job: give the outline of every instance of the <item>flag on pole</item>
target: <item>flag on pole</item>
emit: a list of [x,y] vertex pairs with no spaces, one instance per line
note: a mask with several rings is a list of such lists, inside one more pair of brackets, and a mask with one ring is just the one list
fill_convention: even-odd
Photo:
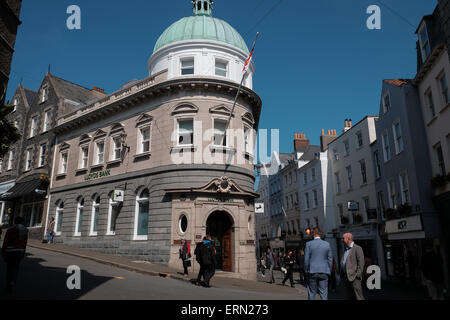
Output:
[[247,59],[246,60],[243,70],[244,73],[246,73],[250,64],[252,60],[255,47],[257,38],[259,37],[259,33],[257,33],[256,36],[256,38],[251,51]]

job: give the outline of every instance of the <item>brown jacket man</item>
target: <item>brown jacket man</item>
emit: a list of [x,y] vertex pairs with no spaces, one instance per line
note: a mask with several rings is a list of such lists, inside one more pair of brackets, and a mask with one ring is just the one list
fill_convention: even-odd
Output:
[[352,234],[348,233],[343,236],[344,243],[350,248],[346,259],[344,264],[345,253],[341,262],[341,267],[345,277],[343,282],[347,287],[347,292],[350,299],[352,297],[358,300],[364,300],[364,297],[362,287],[362,281],[365,263],[364,258],[364,254],[362,248],[354,243]]

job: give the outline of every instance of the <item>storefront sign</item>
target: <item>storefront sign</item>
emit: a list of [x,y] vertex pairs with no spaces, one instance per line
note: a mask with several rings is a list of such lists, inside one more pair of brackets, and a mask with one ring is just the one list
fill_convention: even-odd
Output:
[[109,176],[111,175],[110,170],[106,170],[106,171],[97,172],[89,174],[90,175],[85,176],[85,181],[95,180],[96,179]]
[[357,202],[348,202],[348,211],[359,211],[359,203]]
[[386,221],[386,227],[385,229],[388,234],[394,233],[398,233],[418,231],[422,231],[423,229],[422,223],[420,215],[416,215],[416,216],[407,217],[405,218],[388,221]]
[[113,197],[113,201],[118,202],[124,202],[124,196],[125,192],[122,190],[114,190]]
[[255,203],[255,214],[264,214],[264,203]]

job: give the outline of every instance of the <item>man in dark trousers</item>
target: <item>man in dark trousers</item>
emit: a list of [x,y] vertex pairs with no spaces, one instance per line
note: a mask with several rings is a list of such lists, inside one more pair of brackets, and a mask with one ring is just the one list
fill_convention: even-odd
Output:
[[26,248],[28,239],[28,229],[23,225],[24,221],[22,217],[16,217],[14,220],[14,225],[6,232],[2,248],[2,256],[5,261],[7,266],[6,275],[6,279],[7,291],[11,294],[13,289],[16,284],[19,270],[20,263],[25,255]]
[[203,242],[208,239],[205,237],[203,237],[202,242],[197,243],[194,253],[196,257],[196,261],[199,263],[200,267],[200,268],[197,279],[195,284],[198,286],[201,284],[201,280],[202,276],[204,279],[204,268],[202,263],[201,254],[201,247],[203,246]]
[[344,287],[346,293],[347,299],[352,300],[365,300],[363,293],[362,282],[365,262],[364,255],[362,248],[354,243],[353,236],[350,232],[343,235],[343,239],[345,251],[341,263],[341,281]]
[[294,288],[293,272],[295,261],[294,256],[293,258],[293,253],[290,249],[285,257],[284,255],[284,266],[287,271],[284,279],[282,282],[283,285],[285,285],[285,283],[289,278],[291,287]]
[[210,281],[214,274],[215,274],[216,260],[215,254],[215,250],[212,243],[211,238],[208,234],[205,240],[200,248],[201,261],[204,272],[204,286],[208,288],[210,287]]
[[332,256],[330,244],[328,242],[321,240],[321,232],[319,228],[314,228],[312,232],[314,239],[306,244],[305,253],[305,271],[307,274],[307,282],[308,296],[309,300],[314,300],[318,292],[322,300],[328,300],[328,278],[331,273],[332,265]]

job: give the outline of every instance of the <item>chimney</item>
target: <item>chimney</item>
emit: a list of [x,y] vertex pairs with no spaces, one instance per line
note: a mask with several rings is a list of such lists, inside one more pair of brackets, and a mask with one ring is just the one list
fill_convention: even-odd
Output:
[[328,132],[329,133],[325,134],[325,130],[323,128],[321,138],[320,136],[321,148],[322,152],[326,151],[328,149],[328,145],[332,142],[338,137],[337,134],[336,130],[328,130]]
[[343,133],[347,132],[348,130],[352,128],[352,120],[350,119],[345,119],[345,126],[343,130]]
[[96,86],[94,86],[92,90],[102,93],[106,92],[105,91],[105,90]]
[[310,141],[306,139],[306,135],[303,133],[295,133],[294,146],[294,151],[296,151],[301,148],[303,147],[307,147],[310,145]]

